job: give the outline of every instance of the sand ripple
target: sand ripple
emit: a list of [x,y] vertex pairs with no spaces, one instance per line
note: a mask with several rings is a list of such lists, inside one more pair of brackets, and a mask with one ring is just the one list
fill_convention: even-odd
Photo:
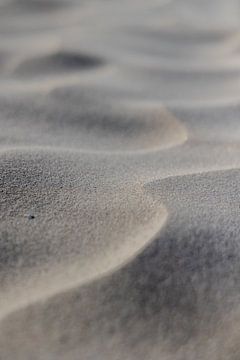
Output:
[[239,119],[240,61],[239,2],[235,0],[180,0],[176,1],[144,0],[101,1],[53,0],[1,0],[0,5],[0,269],[0,360],[120,360],[209,360],[238,360],[240,356],[239,325],[240,265],[239,228],[240,132]]
[[58,73],[62,74],[65,72],[71,72],[90,69],[99,66],[103,63],[100,59],[96,58],[83,54],[74,53],[66,52],[62,51],[57,53],[31,59],[27,59],[18,65],[15,71],[16,75],[20,76],[29,77],[49,76],[53,74]]
[[[35,98],[28,101],[3,102],[2,107],[2,115],[0,115],[0,122],[2,122],[2,138],[0,138],[0,143],[3,147],[8,146],[45,145],[84,151],[87,152],[124,153],[139,153],[147,151],[155,151],[176,146],[186,141],[187,137],[187,132],[183,124],[162,106],[155,109],[121,108],[112,108],[106,104],[105,106],[94,104],[86,94],[80,94],[75,101],[71,92],[67,92],[59,97],[56,93],[51,100],[46,101],[45,98],[36,102]],[[23,130],[26,125],[28,128],[28,134]],[[41,120],[41,126],[38,125]]]

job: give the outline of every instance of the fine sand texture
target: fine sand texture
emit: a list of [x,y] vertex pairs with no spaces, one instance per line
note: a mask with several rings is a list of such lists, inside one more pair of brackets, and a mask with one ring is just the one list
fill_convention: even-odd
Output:
[[240,0],[0,0],[0,360],[240,360]]

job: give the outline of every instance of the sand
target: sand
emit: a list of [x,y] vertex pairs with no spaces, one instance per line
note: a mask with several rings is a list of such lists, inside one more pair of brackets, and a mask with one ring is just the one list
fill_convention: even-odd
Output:
[[240,106],[240,43],[239,20],[240,4],[238,0],[87,0],[0,0],[0,299],[0,360],[240,360],[240,354]]

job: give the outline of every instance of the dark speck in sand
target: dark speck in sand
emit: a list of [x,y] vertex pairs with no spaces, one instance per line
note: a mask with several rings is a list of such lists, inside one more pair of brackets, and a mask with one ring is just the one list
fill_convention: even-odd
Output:
[[29,214],[28,217],[29,220],[31,220],[35,219],[35,216],[31,214]]

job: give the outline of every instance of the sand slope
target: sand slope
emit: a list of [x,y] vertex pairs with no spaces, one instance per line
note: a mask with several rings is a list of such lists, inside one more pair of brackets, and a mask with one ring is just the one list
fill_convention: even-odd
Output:
[[239,196],[240,192],[240,96],[240,64],[239,1],[159,0],[112,0],[1,0],[0,5],[0,312],[0,360],[147,360],[239,360],[240,292]]

